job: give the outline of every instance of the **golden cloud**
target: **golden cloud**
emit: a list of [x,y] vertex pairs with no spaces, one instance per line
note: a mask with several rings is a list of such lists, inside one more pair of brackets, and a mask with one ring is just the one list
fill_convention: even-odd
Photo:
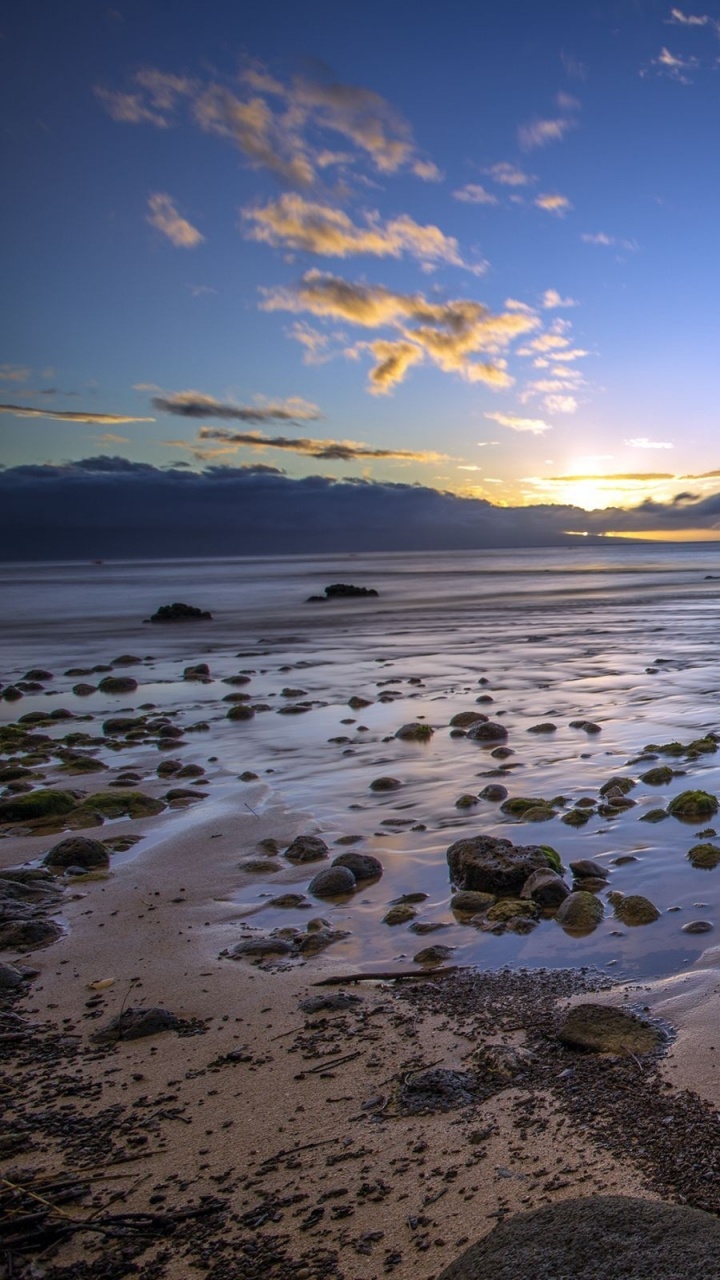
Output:
[[535,199],[534,204],[541,209],[563,218],[567,212],[572,210],[573,206],[568,198],[559,194],[540,194]]
[[41,418],[61,421],[105,425],[128,423],[142,423],[157,421],[152,417],[134,417],[136,416],[76,411],[60,411],[7,404],[0,404],[0,412],[23,418]]
[[576,120],[566,117],[561,117],[552,119],[536,119],[519,127],[518,136],[521,147],[525,150],[530,150],[543,147],[554,141],[560,141],[572,130],[576,127]]
[[485,412],[484,416],[496,422],[502,426],[520,432],[528,432],[534,434],[541,434],[551,429],[551,425],[540,419],[525,418],[514,415],[497,412]]
[[242,211],[243,219],[250,224],[248,238],[275,246],[342,258],[357,254],[398,257],[406,253],[424,263],[444,262],[459,266],[464,266],[456,238],[446,236],[434,225],[421,226],[406,214],[384,223],[377,212],[365,215],[365,226],[358,226],[341,210],[322,204],[308,201],[298,194],[286,193],[277,200],[261,207],[247,208]]
[[454,198],[461,202],[490,205],[497,205],[499,202],[497,197],[479,184],[466,184],[464,187],[453,192]]
[[358,459],[392,459],[433,463],[447,459],[447,455],[431,451],[416,451],[393,449],[375,449],[361,443],[350,441],[321,440],[309,438],[268,437],[259,432],[234,432],[221,428],[202,427],[199,434],[200,441],[215,441],[229,450],[229,446],[259,449],[270,448],[290,451],[317,459],[347,461]]
[[318,406],[298,397],[292,397],[280,402],[267,400],[257,396],[255,405],[240,405],[229,402],[223,402],[194,390],[187,390],[160,397],[153,397],[152,404],[158,411],[195,419],[210,417],[256,423],[271,421],[316,421],[322,417]]
[[204,241],[205,237],[188,221],[179,214],[170,196],[163,193],[156,193],[151,195],[148,201],[149,211],[146,220],[168,238],[175,247],[184,248],[194,248]]
[[483,171],[497,183],[513,187],[531,185],[537,181],[536,177],[525,172],[515,165],[505,161],[497,163]]
[[543,295],[541,304],[544,309],[569,308],[578,305],[576,301],[569,297],[563,298],[557,290],[553,289],[547,289]]

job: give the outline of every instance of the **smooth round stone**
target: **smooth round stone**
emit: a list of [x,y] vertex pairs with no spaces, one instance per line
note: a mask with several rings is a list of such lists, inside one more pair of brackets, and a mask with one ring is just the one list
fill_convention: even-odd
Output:
[[356,887],[356,879],[349,867],[341,866],[332,866],[318,872],[311,881],[308,887],[308,891],[317,897],[328,898],[352,893]]
[[693,921],[683,926],[682,931],[687,934],[700,934],[712,931],[713,925],[707,921]]
[[356,852],[348,852],[336,856],[331,863],[332,867],[339,867],[349,869],[357,881],[376,879],[383,874],[383,868],[381,863],[374,855]]

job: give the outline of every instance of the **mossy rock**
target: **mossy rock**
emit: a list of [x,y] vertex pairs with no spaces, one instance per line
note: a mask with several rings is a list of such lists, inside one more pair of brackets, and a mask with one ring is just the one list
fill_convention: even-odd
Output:
[[553,819],[556,815],[555,811],[549,804],[539,804],[525,811],[522,818],[523,821],[528,823],[533,822],[544,822]]
[[455,802],[455,807],[458,809],[468,809],[473,807],[479,803],[479,797],[473,794],[465,793],[458,798]]
[[237,702],[232,704],[227,713],[226,718],[232,721],[249,720],[253,718],[255,714],[254,709],[243,702]]
[[711,870],[720,864],[720,848],[710,843],[699,843],[691,848],[688,853],[687,857],[693,867],[705,870]]
[[500,805],[501,811],[509,816],[518,817],[522,817],[530,810],[538,808],[544,809],[549,807],[548,803],[542,798],[520,797],[510,797]]
[[471,711],[458,712],[450,719],[450,727],[466,729],[474,724],[487,722],[488,717],[482,713]]
[[100,681],[98,687],[101,692],[109,694],[122,694],[134,692],[138,687],[138,681],[132,677],[128,676],[107,676]]
[[77,806],[77,800],[70,792],[48,789],[39,789],[35,791],[0,801],[0,823],[25,822],[36,819],[67,815]]
[[591,816],[591,811],[581,808],[576,807],[561,816],[560,821],[564,824],[573,827],[580,827],[585,825],[589,820]]
[[671,815],[681,820],[693,822],[714,816],[718,811],[718,802],[715,796],[701,790],[689,790],[681,793],[669,802],[668,811]]
[[463,890],[454,894],[450,901],[450,907],[453,912],[465,916],[470,916],[482,913],[495,903],[495,898],[493,894],[470,890]]
[[668,812],[664,809],[660,808],[655,808],[641,815],[640,820],[654,824],[658,823],[668,818],[669,816]]
[[415,918],[417,913],[412,906],[404,904],[400,904],[391,907],[383,918],[383,923],[392,926],[401,925],[409,922]]
[[629,928],[653,923],[659,918],[661,914],[657,907],[648,899],[642,895],[624,895],[614,892],[608,895],[616,917]]
[[417,722],[410,722],[400,727],[395,734],[395,738],[405,741],[427,742],[432,736],[434,731],[430,725]]
[[625,795],[636,786],[636,782],[631,778],[619,775],[612,777],[600,787],[600,794],[605,796],[612,792],[619,792],[623,795]]
[[683,744],[677,741],[673,741],[665,744],[654,744],[656,743],[647,744],[643,749],[643,753],[654,753],[678,757],[684,755],[686,749]]
[[538,915],[538,907],[531,899],[501,899],[487,909],[487,919],[495,923],[505,923],[518,917],[522,918],[535,919]]
[[663,1033],[656,1027],[627,1010],[591,1003],[575,1005],[562,1016],[558,1031],[558,1038],[570,1047],[587,1052],[622,1055],[645,1054],[657,1049],[664,1039]]
[[556,850],[551,846],[541,844],[540,848],[545,856],[549,865],[552,870],[561,875],[564,870],[560,856]]
[[99,841],[76,836],[66,838],[57,844],[45,855],[44,864],[50,868],[63,870],[68,867],[81,867],[87,870],[108,867],[110,859],[106,847]]
[[84,775],[106,770],[109,767],[101,761],[91,757],[77,757],[77,758],[65,761],[60,767],[60,771],[74,775]]
[[655,786],[667,785],[675,775],[673,770],[668,766],[660,766],[650,769],[640,776],[640,780],[648,785]]
[[97,815],[101,818],[113,819],[126,816],[132,819],[138,819],[157,815],[165,809],[166,805],[162,800],[151,797],[141,792],[116,790],[99,792],[87,797],[77,809],[84,815],[93,816]]
[[602,902],[591,893],[583,890],[574,891],[561,903],[555,918],[566,932],[580,936],[586,935],[594,930],[603,918],[604,910]]
[[693,756],[716,753],[718,749],[718,743],[713,737],[710,736],[694,740],[688,744],[687,753],[689,756]]

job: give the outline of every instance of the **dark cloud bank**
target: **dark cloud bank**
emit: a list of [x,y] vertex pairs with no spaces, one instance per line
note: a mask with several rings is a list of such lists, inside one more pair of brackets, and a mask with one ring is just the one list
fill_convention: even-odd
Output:
[[0,471],[0,554],[5,560],[180,557],[398,550],[449,550],[562,545],[579,540],[565,531],[607,532],[710,527],[720,518],[720,494],[692,503],[681,501],[666,506],[647,502],[632,511],[611,510],[588,513],[578,508],[552,504],[510,509],[416,485],[345,479],[337,482],[320,475],[294,481],[272,466],[210,467],[199,473],[178,466],[162,469],[116,457],[98,457],[63,465],[25,466]]

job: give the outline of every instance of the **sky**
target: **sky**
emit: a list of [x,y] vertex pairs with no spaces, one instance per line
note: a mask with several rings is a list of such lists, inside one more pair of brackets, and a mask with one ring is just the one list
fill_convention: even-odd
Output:
[[[409,507],[423,495],[438,545],[603,534],[671,538],[720,538],[717,239],[720,176],[715,138],[720,99],[720,7],[677,8],[654,0],[367,1],[358,7],[317,0],[240,5],[229,0],[28,0],[9,9],[0,33],[3,169],[10,177],[0,198],[5,306],[0,323],[0,494],[19,507],[52,493],[41,518],[46,546],[66,531],[68,495],[85,533],[113,507],[119,547],[124,523],[139,528],[130,511],[154,492],[159,526],[172,546],[174,521],[197,528],[222,488],[224,520],[237,534],[237,549],[264,549],[238,521],[242,504],[271,526],[282,510],[287,550],[314,521],[319,541],[331,539],[352,507],[360,529],[382,509],[380,544],[405,545]],[[414,545],[427,542],[420,517],[412,522]]]

